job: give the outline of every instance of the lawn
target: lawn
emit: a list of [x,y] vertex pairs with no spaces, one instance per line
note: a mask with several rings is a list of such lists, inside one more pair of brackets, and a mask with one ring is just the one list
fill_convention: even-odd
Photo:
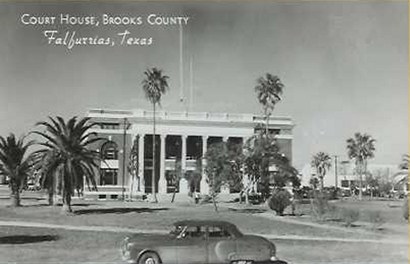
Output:
[[[292,263],[398,263],[408,263],[408,244],[387,243],[387,239],[408,240],[407,223],[401,217],[400,203],[389,201],[356,201],[346,200],[334,202],[335,206],[356,209],[362,211],[357,226],[348,228],[333,222],[318,223],[307,214],[300,217],[290,216],[278,217],[264,206],[246,206],[233,203],[222,203],[219,208],[219,212],[215,212],[211,204],[197,205],[187,202],[153,204],[145,202],[119,202],[74,200],[73,206],[74,214],[70,215],[61,214],[61,206],[47,207],[46,201],[34,196],[25,196],[22,202],[24,206],[20,208],[10,208],[8,199],[0,199],[0,220],[13,221],[24,221],[75,226],[92,226],[130,228],[141,230],[167,230],[173,222],[183,219],[223,219],[234,223],[245,233],[254,233],[278,236],[274,241],[278,248],[278,256]],[[127,232],[72,231],[61,229],[17,227],[0,227],[0,262],[27,263],[76,263],[81,262],[120,263],[118,251],[119,243]],[[366,214],[371,211],[379,211],[385,220],[382,231],[367,229]],[[381,239],[384,243],[357,241],[363,239]],[[304,205],[297,209],[309,211],[308,205]],[[347,242],[337,239],[351,239],[359,242]]]
[[21,220],[44,223],[73,225],[78,226],[105,226],[131,228],[147,230],[168,230],[173,223],[179,220],[190,219],[217,219],[226,220],[234,223],[244,232],[265,234],[282,236],[286,235],[324,237],[355,238],[359,239],[379,237],[380,233],[368,233],[352,232],[348,229],[344,230],[325,229],[301,225],[264,217],[259,214],[272,212],[262,207],[240,207],[229,204],[219,208],[219,212],[215,212],[212,205],[177,204],[164,203],[152,204],[145,202],[135,202],[131,203],[117,202],[77,201],[73,204],[74,215],[62,215],[60,206],[52,207],[41,204],[36,204],[28,205],[18,208],[13,208],[5,206],[0,206],[0,220]]
[[[8,263],[102,263],[120,263],[119,244],[127,233],[72,231],[57,229],[33,228],[22,228],[0,227],[0,261]],[[308,264],[327,263],[394,264],[402,264],[407,263],[407,246],[397,246],[373,243],[366,244],[358,243],[328,242],[289,240],[275,240],[279,257],[291,263]]]

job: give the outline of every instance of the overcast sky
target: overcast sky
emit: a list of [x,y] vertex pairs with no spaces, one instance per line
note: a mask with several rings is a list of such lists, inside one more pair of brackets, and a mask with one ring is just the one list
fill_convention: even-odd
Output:
[[[204,3],[174,2],[146,3],[72,3],[66,4],[0,3],[0,135],[4,136],[11,132],[22,134],[32,129],[35,122],[44,119],[49,115],[83,116],[88,108],[99,107],[118,109],[149,108],[141,88],[142,73],[147,67],[158,66],[170,77],[170,91],[163,97],[162,110],[185,110],[179,100],[180,89],[179,72],[179,26],[153,26],[146,24],[134,26],[100,26],[22,25],[20,15],[55,16],[66,13],[75,16],[96,16],[99,20],[103,14],[144,18],[149,14],[168,16],[189,16],[189,22],[184,28],[184,77],[185,95],[189,98],[189,62],[192,57],[194,101],[191,111],[262,113],[254,92],[256,79],[267,72],[278,75],[285,85],[283,100],[276,106],[275,115],[291,116],[295,122],[293,151],[295,165],[299,168],[310,160],[313,153],[323,151],[346,158],[346,139],[356,132],[367,132],[375,138],[377,151],[373,163],[394,164],[399,162],[402,154],[408,152],[408,16],[407,1],[384,2],[380,1],[308,2],[237,2],[233,1]],[[48,45],[43,30],[76,31],[77,36],[108,37],[117,40],[116,46],[77,46],[70,50],[63,46]],[[127,30],[135,37],[154,39],[151,46],[119,46],[117,34]]]

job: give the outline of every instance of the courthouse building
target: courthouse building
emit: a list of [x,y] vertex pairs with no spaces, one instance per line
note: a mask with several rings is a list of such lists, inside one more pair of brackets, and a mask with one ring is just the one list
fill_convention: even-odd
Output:
[[[207,194],[209,190],[204,169],[206,161],[203,157],[210,145],[217,142],[237,143],[242,144],[253,135],[260,125],[265,123],[264,117],[251,114],[221,113],[195,112],[172,112],[156,111],[156,163],[156,181],[156,190],[160,193],[171,193],[175,190],[181,193],[189,192],[190,187],[186,175],[193,171],[198,170],[197,165],[201,168],[201,177],[199,185],[195,190]],[[124,188],[127,192],[131,189],[138,193],[150,193],[152,187],[153,151],[152,147],[153,133],[153,112],[142,110],[127,111],[102,109],[93,109],[88,111],[87,115],[96,125],[93,131],[107,140],[94,145],[94,149],[100,152],[101,156],[100,169],[97,180],[97,184],[101,198],[116,198]],[[294,126],[290,117],[270,117],[269,124],[269,132],[275,134],[281,152],[292,161],[292,130]],[[131,150],[134,150],[133,161],[137,166],[136,173],[137,177],[133,177],[129,172],[130,156]],[[177,167],[184,176],[175,189],[174,177],[171,176]]]

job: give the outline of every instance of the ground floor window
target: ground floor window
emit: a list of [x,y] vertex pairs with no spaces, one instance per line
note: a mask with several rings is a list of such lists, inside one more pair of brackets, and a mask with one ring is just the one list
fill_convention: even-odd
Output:
[[118,183],[118,169],[102,169],[100,175],[100,185],[117,185]]

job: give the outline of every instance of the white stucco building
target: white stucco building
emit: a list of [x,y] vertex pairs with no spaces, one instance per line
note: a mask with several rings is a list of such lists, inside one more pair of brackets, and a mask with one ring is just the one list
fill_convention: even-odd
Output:
[[[192,112],[174,112],[156,111],[156,118],[156,188],[159,193],[169,193],[174,191],[175,186],[169,174],[175,171],[176,160],[180,160],[180,166],[184,177],[179,183],[177,192],[189,192],[188,180],[189,172],[195,170],[200,161],[202,169],[199,191],[203,193],[208,193],[208,186],[203,168],[206,162],[204,156],[210,144],[222,141],[241,144],[255,133],[255,129],[265,122],[262,116],[251,114]],[[94,122],[98,124],[93,130],[100,137],[107,138],[107,142],[96,144],[92,147],[100,152],[103,160],[100,164],[100,169],[97,183],[100,193],[109,192],[114,196],[123,188],[134,188],[136,193],[151,193],[152,166],[153,112],[144,110],[121,110],[93,109],[88,111],[87,116]],[[292,135],[293,123],[290,117],[271,117],[269,121],[269,132],[275,134],[282,153],[292,161]],[[128,172],[127,167],[130,161],[130,153],[133,146],[138,149],[137,162],[138,168],[135,186],[131,187],[131,176]]]

